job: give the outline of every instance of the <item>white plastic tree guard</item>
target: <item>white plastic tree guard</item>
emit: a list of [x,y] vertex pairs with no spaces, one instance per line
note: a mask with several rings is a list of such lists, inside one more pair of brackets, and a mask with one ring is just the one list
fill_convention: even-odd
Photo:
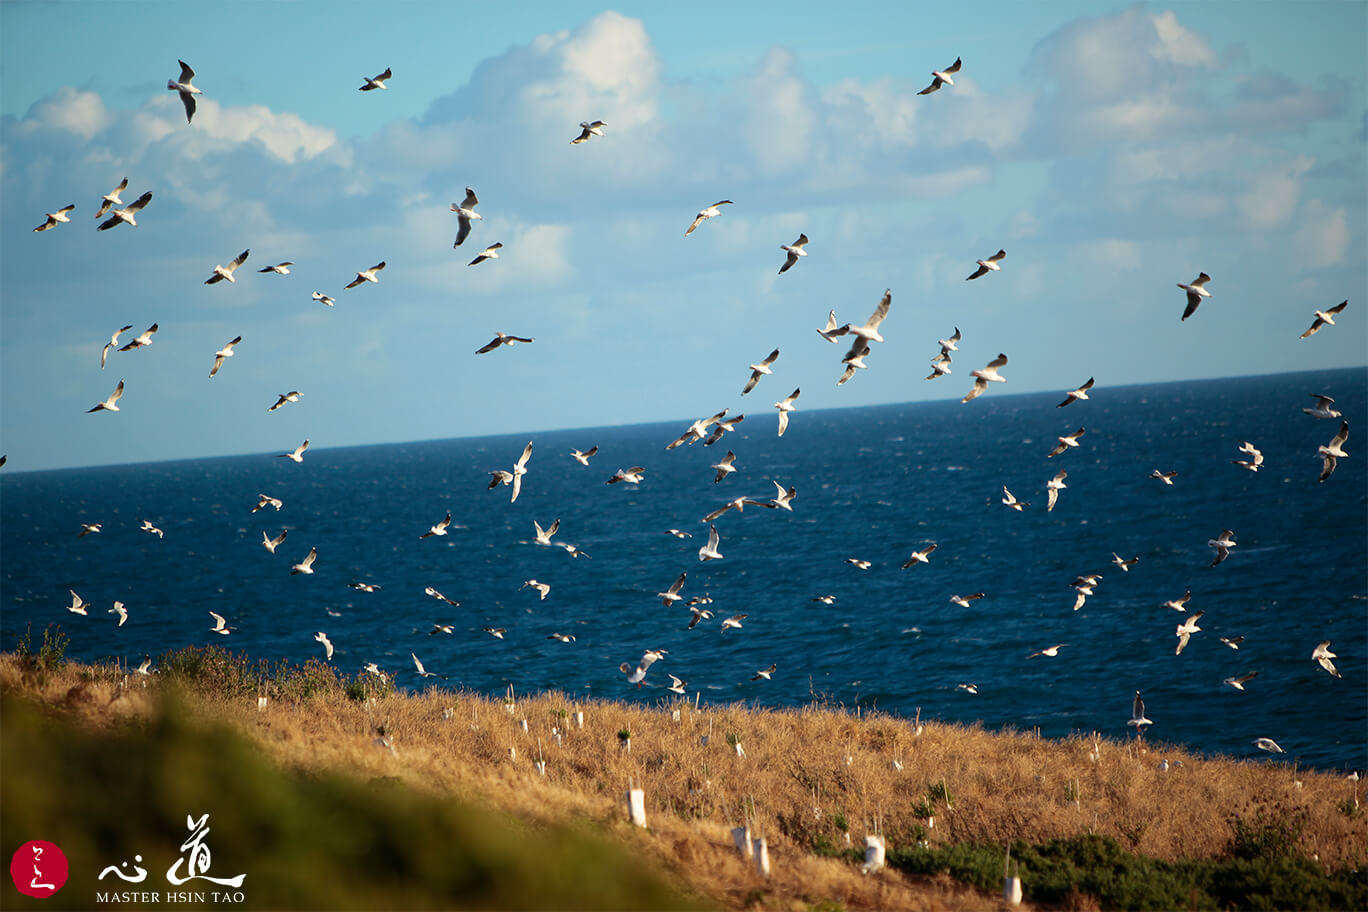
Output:
[[647,826],[644,797],[644,789],[632,788],[627,791],[627,801],[630,820],[634,825],[645,828]]

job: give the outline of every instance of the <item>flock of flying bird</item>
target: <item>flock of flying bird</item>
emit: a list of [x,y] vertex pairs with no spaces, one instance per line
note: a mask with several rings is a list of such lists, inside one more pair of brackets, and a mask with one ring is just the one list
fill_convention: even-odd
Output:
[[[885,342],[879,328],[889,313],[893,294],[888,289],[864,323],[838,323],[834,309],[817,333],[831,345],[850,335],[837,385],[842,385],[867,365],[872,343]],[[744,496],[731,499],[701,519],[710,524],[707,543],[698,548],[699,561],[722,560],[720,535],[714,522],[729,510],[743,511],[746,506],[792,511],[797,490],[775,481],[776,495],[768,501]],[[102,231],[124,224],[137,228],[136,215],[152,201],[151,190],[124,206],[121,195],[128,187],[127,177],[102,199],[95,218],[111,213],[97,228]],[[745,419],[744,414],[729,419],[725,408],[709,417],[695,420],[666,450],[701,441],[710,447]],[[682,603],[690,610],[689,630],[713,616],[710,596],[683,597],[687,574],[683,571],[659,597],[666,608]],[[510,486],[510,502],[517,501],[534,447],[530,441],[510,468],[490,470],[489,489]],[[467,186],[463,201],[449,205],[458,225],[453,248],[460,248],[482,217],[476,192]],[[1008,355],[1001,353],[982,368],[969,372],[975,383],[960,401],[967,403],[986,392],[992,383],[1004,383]],[[201,89],[193,85],[195,70],[180,60],[181,74],[166,86],[179,94],[189,124],[193,119]],[[112,334],[100,353],[102,370],[112,349],[125,353],[150,346],[159,326],[155,323],[122,347],[118,337],[134,327],[127,324]],[[1338,433],[1317,451],[1322,460],[1321,482],[1328,480],[1344,452],[1349,423],[1342,421]],[[1206,287],[1212,278],[1203,271],[1189,283],[1177,283],[1187,302],[1180,319],[1186,321],[1211,294]],[[948,375],[962,336],[958,328],[941,345],[926,381]],[[619,666],[629,682],[641,686],[653,664],[667,656],[665,649],[646,649],[638,663]],[[589,556],[575,545],[551,541],[561,526],[558,518],[545,528],[534,521],[535,545],[564,548],[572,557]],[[764,377],[770,376],[781,351],[777,348],[753,365],[741,393],[750,394]],[[236,283],[235,272],[248,260],[251,250],[244,250],[226,265],[216,265],[204,284]],[[792,244],[779,245],[786,257],[778,272],[783,275],[807,255],[808,236],[802,232]],[[784,436],[801,390],[797,388],[775,404],[778,436]],[[1176,629],[1176,654],[1181,654],[1199,627],[1202,611],[1189,614]],[[917,94],[925,96],[953,83],[963,63],[958,57],[952,65],[933,73],[932,83]],[[1081,425],[1074,433],[1059,436],[1046,458],[1059,457],[1078,447],[1087,429]],[[1215,550],[1212,568],[1224,561],[1236,545],[1234,533],[1227,529],[1207,544]],[[1074,610],[1080,609],[1103,577],[1097,573],[1076,577]],[[1348,301],[1315,313],[1313,322],[1300,338],[1311,337],[1346,309]],[[686,238],[733,201],[725,198],[699,210],[684,233]],[[976,261],[977,269],[965,278],[970,282],[1001,270],[1006,251]],[[1250,458],[1231,461],[1252,473],[1263,468],[1263,455],[1251,442],[1242,441],[1239,451]],[[641,484],[647,471],[641,465],[615,471],[606,484]],[[1341,418],[1331,397],[1316,395],[1317,406],[1302,410],[1316,419]],[[481,354],[535,339],[501,332],[475,352]],[[357,273],[344,290],[376,282],[387,264],[383,260]],[[1317,645],[1310,656],[1326,672],[1339,678],[1327,640]],[[69,222],[74,203],[50,213],[34,232],[43,232]],[[574,146],[604,135],[605,121],[580,122],[581,133],[570,141]],[[1063,469],[1047,482],[1047,512],[1054,510],[1068,474]],[[239,335],[214,352],[209,377],[215,376],[243,338]],[[1139,732],[1151,722],[1137,690],[1128,724]],[[121,378],[112,394],[89,410],[117,412],[126,385]],[[1092,378],[1067,393],[1059,408],[1087,400],[1096,380]],[[904,570],[929,562],[938,545],[929,542],[901,564]],[[713,466],[717,485],[734,472],[735,452],[730,451]],[[386,89],[393,72],[388,68],[374,77],[363,77],[362,92]],[[315,547],[290,569],[293,575],[311,575],[319,553]],[[453,520],[449,513],[419,538],[446,536]],[[1004,484],[1002,504],[1020,513],[1032,504],[1016,498]],[[500,242],[484,248],[468,265],[499,259]],[[263,532],[262,546],[273,555],[286,538],[284,529],[274,538]],[[233,631],[223,616],[211,611],[213,633],[226,636]],[[268,412],[299,401],[301,392],[280,393]],[[253,514],[269,506],[280,512],[282,500],[261,493]],[[307,438],[298,447],[279,456],[301,464],[310,442]],[[293,262],[282,261],[257,271],[288,277]],[[720,630],[742,629],[747,613],[721,619]],[[1053,657],[1069,644],[1057,643],[1033,652],[1026,658]],[[1227,678],[1224,683],[1241,691],[1259,672]],[[86,615],[89,604],[73,591],[70,612]],[[533,578],[522,583],[546,599],[551,587]],[[331,661],[335,647],[322,630],[314,636]],[[581,465],[588,466],[598,447],[569,454]],[[1113,555],[1113,563],[1124,573],[1140,559]],[[410,653],[417,676],[442,677],[426,669],[415,653]],[[1163,605],[1184,613],[1192,592]],[[952,595],[952,602],[965,607],[985,594]],[[756,672],[752,680],[769,680],[777,671],[777,663]],[[1170,486],[1177,472],[1154,470],[1151,476]],[[353,582],[347,585],[364,593],[379,590],[377,583]],[[1262,737],[1254,743],[1262,749],[1282,752],[1274,740]],[[670,692],[685,693],[686,682],[671,674]],[[331,308],[336,301],[324,292],[313,291],[312,298]],[[428,586],[425,594],[451,605],[460,604]],[[122,602],[114,602],[120,626],[129,616]],[[453,624],[435,624],[431,634],[454,633]],[[573,643],[575,636],[554,631],[546,638]],[[1225,645],[1237,651],[1244,637],[1220,638]],[[164,532],[143,519],[141,530],[161,537]],[[102,531],[99,523],[84,524],[80,536]],[[871,562],[853,557],[846,561],[864,571]],[[484,632],[501,639],[506,628],[486,627]],[[811,601],[832,604],[836,596],[820,594]],[[975,683],[961,683],[957,689],[977,694]],[[367,672],[384,675],[374,662],[366,664]],[[671,528],[668,533],[684,539],[689,533]],[[150,658],[136,670],[150,674]]]

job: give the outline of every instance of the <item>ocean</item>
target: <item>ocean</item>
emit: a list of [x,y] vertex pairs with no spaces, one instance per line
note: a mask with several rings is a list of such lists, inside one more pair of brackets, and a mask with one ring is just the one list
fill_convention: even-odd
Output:
[[[1146,739],[1237,757],[1274,759],[1251,744],[1270,736],[1288,752],[1276,761],[1342,769],[1368,766],[1368,445],[1368,370],[1354,369],[1095,389],[1090,399],[1057,409],[1062,393],[1006,395],[997,387],[978,399],[815,411],[796,410],[782,439],[770,403],[789,392],[767,378],[748,398],[745,421],[718,442],[663,449],[692,421],[308,451],[301,465],[271,454],[43,472],[0,471],[0,645],[56,622],[70,636],[69,658],[137,662],[189,645],[215,645],[265,660],[322,658],[321,630],[337,648],[331,663],[350,675],[374,661],[405,689],[453,688],[493,695],[558,690],[574,697],[662,702],[672,673],[704,702],[792,708],[813,702],[1062,737],[1078,731],[1124,737],[1137,689],[1153,722]],[[1332,396],[1352,429],[1336,472],[1321,484],[1318,451],[1340,424],[1303,415],[1313,392]],[[798,491],[790,512],[752,505],[716,519],[723,560],[699,561],[709,512],[735,497],[774,498],[774,481]],[[683,598],[707,596],[714,616],[687,630],[690,608],[656,598],[684,571]],[[517,502],[506,485],[487,490],[491,470],[510,468],[530,439],[534,448]],[[638,689],[618,668],[637,663],[647,648],[667,651]],[[575,544],[585,555],[533,543],[533,520],[545,526],[561,520],[554,542]],[[1314,646],[1329,639],[1343,678],[1333,678],[1310,659]],[[1228,528],[1238,544],[1218,567],[1206,542]],[[1259,473],[1232,464],[1244,439],[1263,450]],[[1200,610],[1200,630],[1177,656],[1176,624]],[[1090,572],[1103,577],[1079,611],[1071,581]],[[617,468],[646,467],[641,484],[604,484]],[[1046,480],[1068,471],[1056,509],[1046,512]],[[1082,428],[1078,448],[1047,458],[1058,437]],[[713,467],[730,448],[737,471],[717,484]],[[67,612],[71,589],[93,605],[87,618]],[[312,576],[289,572],[313,547],[319,552]],[[928,563],[900,570],[910,553],[934,542]],[[1003,485],[1031,505],[1018,513],[1001,504]],[[449,535],[419,539],[449,511]],[[441,680],[414,675],[410,652],[416,654]],[[225,616],[231,635],[212,633],[210,611]],[[271,555],[260,542],[284,530],[288,539]],[[1191,590],[1186,614],[1161,606]],[[1242,693],[1221,682],[1256,671]],[[115,599],[127,604],[126,625],[107,612]],[[587,468],[568,452],[600,447]],[[721,629],[722,618],[745,613],[741,629]],[[1112,562],[1113,553],[1140,561],[1125,572]],[[283,501],[253,514],[260,493]],[[424,594],[430,586],[461,604],[452,606]],[[102,523],[101,533],[77,537],[85,522]],[[551,584],[544,601],[524,580]],[[372,594],[347,587],[351,581],[379,584]],[[142,519],[164,530],[164,538],[139,530]],[[963,608],[948,598],[984,592]],[[1149,475],[1177,470],[1171,487]],[[453,634],[429,634],[436,623],[455,625]],[[1057,656],[1027,656],[1061,642]],[[1244,637],[1235,651],[1218,639]],[[772,680],[752,678],[774,663]]]

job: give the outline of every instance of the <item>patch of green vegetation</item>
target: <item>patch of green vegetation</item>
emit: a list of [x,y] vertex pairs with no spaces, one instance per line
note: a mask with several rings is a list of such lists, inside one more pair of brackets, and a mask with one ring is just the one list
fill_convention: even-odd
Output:
[[[364,782],[332,774],[299,775],[274,766],[240,736],[225,728],[192,721],[173,699],[143,727],[98,732],[43,713],[30,703],[6,695],[0,708],[0,767],[4,772],[0,841],[10,847],[38,837],[60,845],[69,861],[69,880],[57,897],[61,907],[95,907],[97,892],[125,889],[123,882],[97,880],[103,868],[140,857],[149,877],[139,889],[156,890],[167,899],[166,871],[185,854],[180,847],[188,839],[187,818],[209,814],[204,844],[212,854],[207,876],[243,875],[244,907],[280,909],[463,909],[467,908],[660,909],[690,908],[690,902],[621,850],[571,827],[529,826],[489,810],[421,792],[396,780]],[[245,666],[216,653],[208,658],[209,673],[246,683]],[[5,908],[51,909],[53,900],[29,898],[10,891]]]
[[[1065,905],[1071,892],[1094,895],[1103,907],[1140,910],[1193,909],[1335,909],[1368,908],[1368,870],[1327,873],[1297,851],[1294,837],[1266,830],[1277,825],[1263,821],[1233,835],[1231,858],[1166,862],[1124,850],[1114,838],[1092,835],[1055,840],[1042,845],[1012,844],[1012,859],[1019,864],[1025,897],[1032,902]],[[911,848],[888,852],[887,864],[906,873],[930,875],[942,873],[994,893],[1002,888],[1004,846],[954,845],[928,849]]]
[[38,675],[41,681],[45,681],[48,673],[58,671],[66,665],[65,652],[69,639],[59,624],[50,624],[43,630],[42,641],[35,652],[32,640],[32,623],[26,626],[25,632],[16,637],[15,652],[21,661],[25,672]]

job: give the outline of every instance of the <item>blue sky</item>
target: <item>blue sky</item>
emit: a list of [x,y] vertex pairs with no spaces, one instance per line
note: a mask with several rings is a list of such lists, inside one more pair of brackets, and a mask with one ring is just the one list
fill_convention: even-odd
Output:
[[[318,447],[663,420],[687,421],[725,408],[772,417],[771,403],[801,385],[799,410],[962,397],[974,369],[1007,352],[1006,392],[1070,389],[1095,375],[1095,399],[1108,385],[1362,365],[1368,345],[1364,322],[1368,6],[1358,3],[1116,5],[1072,3],[983,5],[856,4],[836,15],[820,4],[509,4],[131,3],[2,3],[0,8],[0,444],[10,471],[291,449],[306,436]],[[832,308],[840,320],[864,320],[887,287],[894,303],[866,370],[838,389],[843,352],[814,334]],[[97,201],[127,175],[130,198],[154,191],[137,227],[95,232]],[[153,346],[98,362],[101,347],[118,326],[160,324]],[[458,252],[448,205],[474,187],[484,217]],[[192,126],[165,81],[188,61],[204,94]],[[957,325],[965,334],[948,377],[925,382],[929,361]],[[1180,283],[1209,272],[1212,297],[1185,323]],[[747,366],[780,347],[774,375],[743,399]],[[1299,341],[1314,312],[1349,298],[1338,325]],[[537,337],[534,345],[474,355],[496,330]],[[915,94],[958,55],[965,61],[955,85],[925,97]],[[236,284],[202,282],[245,247],[253,251]],[[779,277],[780,249],[805,231],[810,255]],[[974,260],[1006,248],[1002,271],[968,283]],[[736,203],[684,239],[694,213],[723,197]],[[44,213],[71,203],[73,223],[34,235]],[[571,147],[581,119],[606,120],[606,136]],[[356,272],[384,259],[380,283],[342,291]],[[120,413],[85,414],[123,378]],[[362,76],[393,68],[389,91],[357,92]],[[210,380],[214,351],[239,334],[236,356]],[[501,259],[468,268],[476,251],[503,241]],[[296,388],[303,400],[267,415],[276,394]],[[298,264],[288,278],[255,271],[282,259]],[[334,296],[335,310],[311,300],[313,290]]]

